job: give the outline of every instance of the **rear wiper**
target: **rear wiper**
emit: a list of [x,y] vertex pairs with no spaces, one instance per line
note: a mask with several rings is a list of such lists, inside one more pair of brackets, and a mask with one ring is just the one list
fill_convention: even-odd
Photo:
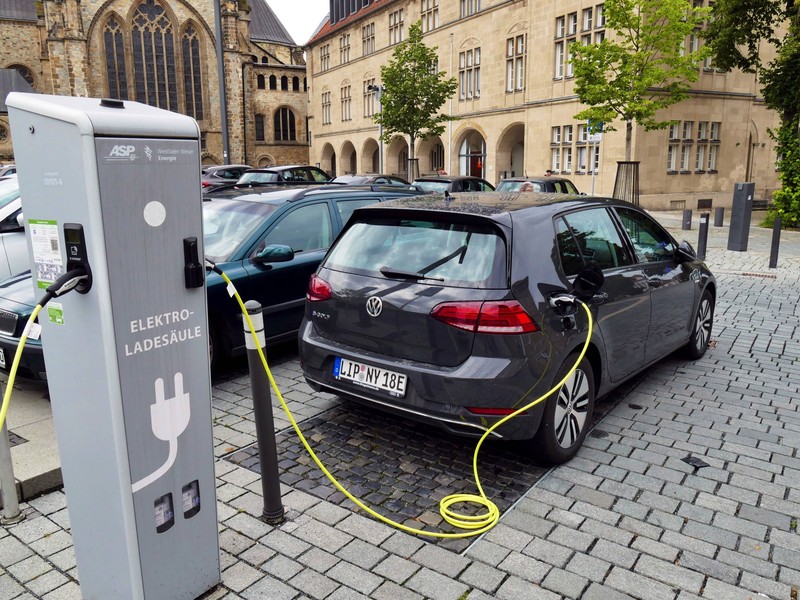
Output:
[[399,279],[422,280],[444,281],[444,278],[434,277],[429,277],[422,273],[416,272],[399,271],[385,266],[380,268],[380,272],[386,277]]

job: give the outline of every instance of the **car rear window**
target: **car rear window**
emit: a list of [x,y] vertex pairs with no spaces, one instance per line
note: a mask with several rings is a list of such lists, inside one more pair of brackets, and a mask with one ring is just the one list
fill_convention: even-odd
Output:
[[451,182],[447,181],[423,181],[417,180],[413,182],[415,186],[427,192],[438,192],[440,193],[446,191]]
[[484,288],[507,288],[505,243],[498,230],[487,224],[456,222],[441,220],[395,218],[387,217],[356,223],[345,232],[332,249],[325,262],[326,267],[335,270],[384,277],[382,270],[423,275],[420,281],[426,284],[459,287]]

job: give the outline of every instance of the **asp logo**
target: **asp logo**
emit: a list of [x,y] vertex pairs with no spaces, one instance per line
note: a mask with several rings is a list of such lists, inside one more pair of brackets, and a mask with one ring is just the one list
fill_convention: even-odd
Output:
[[136,157],[136,147],[132,145],[115,144],[111,149],[107,158],[110,160],[134,160]]

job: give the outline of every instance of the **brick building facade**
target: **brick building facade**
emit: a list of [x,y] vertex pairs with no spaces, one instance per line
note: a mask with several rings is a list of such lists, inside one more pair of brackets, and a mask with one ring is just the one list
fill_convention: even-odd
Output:
[[[243,163],[257,165],[308,163],[307,98],[306,69],[303,54],[267,4],[265,0],[0,0],[0,68],[17,71],[37,93],[116,98],[142,102],[195,117],[201,129],[204,164]],[[223,124],[216,45],[215,1],[219,1],[229,156],[223,155]],[[0,112],[0,162],[14,160],[7,113]]]

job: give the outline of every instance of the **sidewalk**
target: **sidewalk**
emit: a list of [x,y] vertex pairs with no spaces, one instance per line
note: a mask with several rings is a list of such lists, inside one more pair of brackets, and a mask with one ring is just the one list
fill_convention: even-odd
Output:
[[[728,228],[709,228],[707,262],[719,280],[712,348],[695,364],[675,357],[661,361],[616,398],[591,433],[575,460],[547,472],[505,513],[495,528],[463,548],[431,543],[396,530],[354,511],[350,502],[323,501],[283,472],[283,500],[289,520],[276,529],[261,522],[261,486],[257,474],[228,460],[231,454],[256,442],[246,372],[214,383],[214,430],[223,582],[206,599],[399,599],[472,600],[488,598],[554,600],[561,598],[591,600],[796,599],[800,590],[800,536],[796,528],[800,507],[800,414],[796,400],[800,395],[800,233],[783,231],[777,269],[768,269],[771,230],[751,229],[748,252],[726,251]],[[80,599],[64,492],[54,491],[22,503],[28,519],[0,530],[0,599]],[[54,443],[43,386],[25,383],[23,395],[15,395],[9,418],[11,432],[28,440],[12,447],[16,474],[24,490],[41,475],[26,470],[25,452],[53,478]],[[337,398],[312,392],[303,381],[295,354],[276,358],[273,371],[299,422],[340,406]],[[655,213],[676,237],[697,245],[699,215],[695,214],[692,231],[681,231],[681,213]],[[289,424],[276,406],[276,430],[283,432]],[[690,456],[709,464],[696,468],[681,460]],[[467,480],[457,486],[468,493],[475,484]],[[491,483],[493,473],[489,468],[481,477]]]

